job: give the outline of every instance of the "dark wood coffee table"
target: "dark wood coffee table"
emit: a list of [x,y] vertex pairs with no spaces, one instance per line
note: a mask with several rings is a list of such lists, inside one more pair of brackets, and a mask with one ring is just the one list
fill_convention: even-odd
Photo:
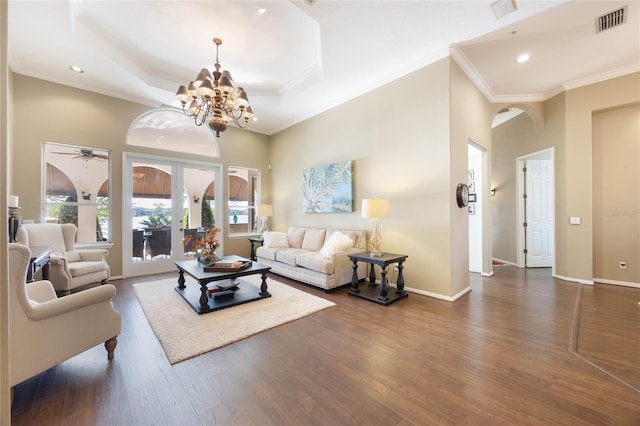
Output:
[[[250,267],[237,271],[211,272],[205,272],[202,265],[195,260],[186,260],[175,263],[179,271],[178,285],[175,289],[194,309],[198,314],[202,314],[270,297],[267,286],[266,275],[271,268],[253,261]],[[234,288],[210,294],[208,284],[215,283],[227,286],[232,282],[238,284]],[[239,278],[242,276],[261,274],[262,282],[259,288]],[[194,278],[199,284],[200,288],[185,285],[185,273]],[[225,262],[244,261],[248,260],[238,256],[226,256],[221,260]]]

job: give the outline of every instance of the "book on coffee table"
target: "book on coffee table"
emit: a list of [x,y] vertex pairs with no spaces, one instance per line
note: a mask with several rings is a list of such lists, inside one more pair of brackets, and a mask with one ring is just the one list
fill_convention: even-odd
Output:
[[252,262],[253,261],[248,260],[244,261],[224,262],[218,262],[214,264],[203,268],[204,272],[230,272],[242,270],[247,268],[251,266]]
[[208,293],[211,294],[215,293],[226,292],[230,290],[235,290],[238,286],[239,282],[234,279],[229,279],[231,280],[226,280],[210,284],[210,287],[207,288]]

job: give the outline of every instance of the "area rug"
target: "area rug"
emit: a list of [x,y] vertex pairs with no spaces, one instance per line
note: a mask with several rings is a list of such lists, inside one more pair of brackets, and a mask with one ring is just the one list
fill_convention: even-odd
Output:
[[[197,314],[194,310],[175,290],[177,279],[173,278],[159,281],[134,284],[136,294],[144,312],[155,334],[162,346],[171,365],[210,351],[302,317],[335,305],[333,302],[301,291],[271,279],[267,281],[271,297],[253,302],[201,315]],[[260,277],[256,275],[242,278],[257,287],[261,284]],[[187,280],[186,286],[197,286],[196,282]]]

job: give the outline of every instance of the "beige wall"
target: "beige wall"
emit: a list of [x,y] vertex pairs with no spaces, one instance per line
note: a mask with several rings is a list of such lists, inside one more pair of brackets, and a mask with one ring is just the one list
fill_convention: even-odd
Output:
[[[112,240],[115,246],[110,250],[109,261],[113,276],[120,276],[122,272],[122,215],[122,151],[134,152],[202,161],[198,156],[147,148],[125,145],[127,132],[131,123],[151,107],[15,74],[13,78],[14,97],[13,101],[14,129],[14,162],[25,166],[14,171],[14,193],[19,196],[24,218],[40,221],[41,183],[41,141],[47,141],[109,149],[112,153]],[[256,168],[266,171],[268,163],[268,137],[257,133],[230,128],[218,140],[221,158],[211,162],[224,165],[224,188],[228,187],[226,173],[228,165]],[[231,240],[225,237],[224,248],[227,253],[249,254],[249,245],[246,239]],[[269,179],[263,179],[263,195],[268,198],[270,194]]]
[[492,129],[492,166],[491,173],[492,187],[496,188],[496,195],[491,198],[493,229],[492,237],[493,243],[493,257],[499,259],[514,263],[518,261],[517,246],[517,234],[521,229],[518,219],[518,211],[516,163],[516,158],[554,147],[556,185],[556,198],[562,196],[557,176],[561,174],[563,161],[564,141],[564,95],[561,94],[545,102],[543,119],[536,121],[526,112]]
[[[453,296],[458,288],[467,286],[468,275],[459,283],[452,283],[452,246],[451,231],[454,185],[451,175],[451,149],[449,127],[449,59],[445,59],[272,136],[271,161],[273,165],[272,176],[274,214],[272,228],[283,231],[290,225],[351,227],[371,231],[371,222],[361,217],[361,199],[374,197],[391,199],[390,215],[381,225],[383,251],[409,255],[404,268],[406,286],[426,293]],[[302,173],[305,168],[332,163],[344,160],[354,160],[354,212],[342,214],[305,214],[302,210]],[[463,171],[458,170],[462,182],[466,177],[466,165]],[[464,141],[464,161],[468,158]]]
[[[556,264],[556,271],[559,275],[589,282],[593,280],[593,221],[592,124],[592,112],[634,104],[640,102],[640,73],[636,73],[571,90],[566,92],[566,101],[565,122],[566,130],[565,137],[566,149],[563,173],[566,182],[564,198],[558,196],[556,206],[562,209],[564,216],[557,225],[558,237],[556,241],[556,250],[558,257]],[[567,225],[570,216],[578,216],[582,218],[582,225]],[[560,262],[560,254],[564,254],[567,258]]]
[[[535,119],[533,124],[521,117],[495,128],[493,134],[493,184],[498,188],[493,204],[493,219],[496,232],[494,242],[494,256],[511,262],[515,257],[515,248],[511,244],[516,238],[506,234],[515,229],[517,218],[515,207],[515,158],[548,147],[554,147],[555,163],[555,204],[556,214],[555,253],[556,277],[591,283],[594,277],[595,227],[600,226],[593,221],[594,204],[593,167],[594,163],[592,135],[592,117],[594,112],[618,108],[640,102],[640,72],[571,90],[546,101],[543,108],[536,109],[543,112],[543,120],[538,120],[535,111],[532,115]],[[581,225],[569,225],[570,216],[580,216]],[[634,241],[638,238],[628,232],[625,237]],[[634,175],[629,175],[623,179],[634,179]],[[617,268],[617,258],[614,264]]]
[[491,124],[494,116],[493,107],[452,58],[450,60],[451,68],[450,72],[451,80],[450,88],[451,104],[450,110],[451,152],[449,194],[449,207],[451,218],[452,245],[450,254],[451,260],[452,288],[453,294],[457,294],[468,286],[469,259],[467,253],[469,253],[469,220],[468,209],[458,207],[454,196],[457,183],[468,183],[468,146],[471,141],[485,152],[485,164],[481,181],[484,185],[482,205],[484,210],[482,215],[483,253],[482,271],[488,274],[491,270],[491,217],[489,213],[490,200],[489,179],[492,146],[491,135]]
[[[594,113],[592,125],[593,143],[593,239],[594,251],[593,255],[594,269],[593,274],[596,280],[615,281],[640,285],[640,104],[612,110]],[[627,261],[627,270],[620,269],[618,265],[621,260]]]

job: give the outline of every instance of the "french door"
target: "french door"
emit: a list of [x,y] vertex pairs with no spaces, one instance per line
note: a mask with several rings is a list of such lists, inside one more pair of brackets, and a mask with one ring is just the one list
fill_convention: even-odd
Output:
[[124,277],[152,274],[176,270],[174,262],[192,257],[192,242],[214,226],[223,226],[214,222],[223,216],[214,214],[222,211],[222,195],[221,165],[177,160],[163,157],[123,153],[123,207],[122,211],[123,273]]

